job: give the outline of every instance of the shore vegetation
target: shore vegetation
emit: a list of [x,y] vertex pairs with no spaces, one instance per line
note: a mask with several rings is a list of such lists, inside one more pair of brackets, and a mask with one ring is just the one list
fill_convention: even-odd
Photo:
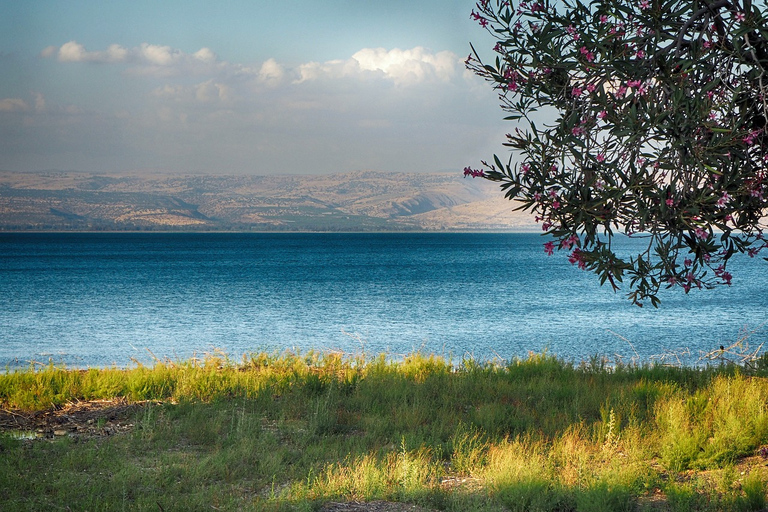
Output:
[[[509,361],[481,361],[417,354],[398,359],[312,352],[305,354],[254,354],[235,360],[218,353],[187,361],[158,361],[151,366],[78,370],[54,366],[7,371],[0,376],[0,502],[3,510],[228,510],[307,511],[364,510],[364,502],[427,511],[759,511],[768,507],[768,366],[761,358],[750,369],[730,364],[703,368],[613,364],[598,356],[577,364],[543,353]],[[82,403],[125,404],[123,409],[103,408],[104,414],[88,416],[87,425],[76,425],[66,411]],[[31,420],[56,417],[58,428],[31,427]]]

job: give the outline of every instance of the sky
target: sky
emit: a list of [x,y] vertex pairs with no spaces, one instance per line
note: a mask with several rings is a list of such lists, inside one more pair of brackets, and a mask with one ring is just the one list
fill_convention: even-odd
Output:
[[472,44],[489,51],[494,42],[470,17],[473,0],[318,0],[244,1],[0,0],[0,169],[16,171],[59,170],[105,173],[152,171],[189,173],[306,174],[369,170],[411,172],[457,171],[503,152],[503,134],[510,131],[491,86],[468,72],[463,65]]

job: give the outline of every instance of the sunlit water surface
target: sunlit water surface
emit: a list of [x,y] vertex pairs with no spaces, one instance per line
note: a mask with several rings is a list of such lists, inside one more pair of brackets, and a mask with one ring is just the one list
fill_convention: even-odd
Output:
[[579,361],[596,354],[646,361],[687,351],[684,362],[694,365],[700,353],[737,340],[746,330],[755,331],[748,340],[754,347],[766,339],[768,312],[768,269],[761,259],[740,258],[732,263],[733,286],[698,293],[663,293],[660,309],[632,307],[623,293],[598,286],[597,278],[570,265],[563,252],[547,258],[541,246],[545,240],[537,234],[112,234],[0,234],[0,366],[26,366],[32,361],[73,366],[131,366],[136,361],[149,364],[153,358],[187,359],[219,348],[234,358],[253,352],[328,351],[375,355],[383,352],[394,358],[416,351],[445,355],[458,362],[463,357],[508,359],[546,350],[563,358]]

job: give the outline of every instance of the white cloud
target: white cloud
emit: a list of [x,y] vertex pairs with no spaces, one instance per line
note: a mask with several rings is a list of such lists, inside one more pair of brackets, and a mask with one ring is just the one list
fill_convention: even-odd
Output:
[[400,86],[436,82],[448,82],[460,75],[457,71],[461,66],[461,59],[450,51],[433,52],[422,47],[403,50],[399,49],[368,48],[358,51],[348,59],[303,63],[292,69],[287,69],[273,58],[264,61],[258,69],[240,64],[233,64],[220,60],[216,53],[206,46],[191,54],[166,45],[143,43],[137,47],[127,48],[114,43],[103,51],[90,51],[73,39],[60,47],[50,46],[42,50],[40,55],[45,58],[55,57],[62,62],[125,63],[132,65],[129,70],[132,74],[164,76],[181,75],[199,75],[220,76],[225,75],[256,76],[258,83],[274,87],[285,84],[289,80],[298,83],[323,79],[351,78],[362,80],[373,78],[382,78]]
[[296,83],[325,79],[352,78],[366,80],[372,77],[382,78],[400,86],[409,86],[427,83],[448,82],[454,79],[460,74],[456,72],[462,61],[456,54],[446,51],[435,53],[422,47],[417,47],[409,50],[376,48],[366,48],[355,53],[350,59],[326,61],[322,63],[312,62],[299,65],[296,69]]
[[456,68],[460,61],[457,55],[448,51],[433,53],[422,47],[417,47],[409,50],[376,48],[363,49],[354,54],[351,58],[359,63],[360,70],[381,71],[389,78],[398,84],[419,83],[431,80],[450,81],[456,74]]
[[193,57],[204,62],[214,62],[218,60],[218,56],[210,48],[204,47],[199,50],[193,54]]
[[64,62],[75,62],[91,60],[92,59],[85,50],[84,46],[74,41],[70,41],[61,46],[61,47],[58,51],[58,60]]
[[116,44],[111,44],[108,48],[105,55],[107,62],[123,62],[129,58],[130,52],[125,48],[121,46]]
[[279,85],[283,80],[286,74],[285,69],[272,58],[271,58],[264,62],[258,72],[258,80],[263,83],[273,86]]
[[41,56],[48,58],[56,56],[59,61],[64,62],[93,62],[104,63],[125,62],[130,56],[130,51],[120,45],[114,44],[110,45],[106,51],[87,51],[83,45],[73,40],[64,44],[59,48],[52,46],[47,47],[41,52]]
[[166,45],[158,45],[147,43],[143,43],[137,47],[127,48],[117,44],[113,44],[103,51],[89,51],[81,44],[74,40],[66,43],[60,47],[52,46],[47,47],[41,51],[40,56],[44,58],[56,58],[61,62],[84,62],[108,64],[113,63],[126,63],[134,66],[130,71],[134,74],[155,74],[165,76],[176,74],[202,74],[214,72],[218,69],[226,66],[211,49],[204,47],[197,51],[190,54]]
[[173,49],[169,46],[164,46],[142,43],[137,52],[139,57],[147,63],[151,65],[164,66],[169,66],[177,62],[185,56],[180,50]]

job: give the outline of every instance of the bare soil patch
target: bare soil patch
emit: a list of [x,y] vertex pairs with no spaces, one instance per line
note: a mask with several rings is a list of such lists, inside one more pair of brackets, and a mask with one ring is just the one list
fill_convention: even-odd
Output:
[[434,512],[429,509],[410,504],[378,501],[372,502],[330,502],[324,505],[319,512]]
[[130,419],[133,412],[148,404],[144,403],[129,402],[124,399],[112,399],[69,403],[64,406],[41,411],[30,412],[14,410],[0,409],[0,432],[11,432],[25,439],[42,438],[51,438],[60,436],[97,437],[108,436],[129,431],[134,427]]

